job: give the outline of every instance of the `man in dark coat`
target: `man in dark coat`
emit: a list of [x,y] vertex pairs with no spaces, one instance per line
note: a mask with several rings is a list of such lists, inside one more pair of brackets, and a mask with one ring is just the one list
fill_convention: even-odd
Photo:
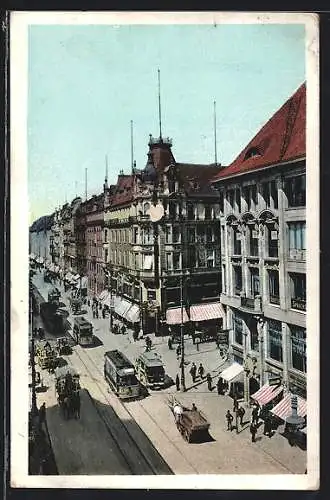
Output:
[[217,391],[220,396],[223,392],[223,381],[221,377],[219,377],[217,384]]
[[259,411],[258,407],[254,407],[252,411],[252,423],[256,425],[256,426],[258,425],[259,417]]
[[176,376],[176,388],[178,392],[180,389],[180,381],[178,373]]
[[190,369],[190,373],[192,378],[192,382],[195,383],[197,368],[195,363],[193,362],[191,367]]
[[203,366],[201,362],[198,369],[198,373],[201,379],[205,378],[204,377],[204,371],[205,371]]
[[264,428],[263,433],[264,435],[269,437],[269,439],[272,435],[272,426],[271,419],[268,417],[266,417],[264,421]]
[[257,425],[256,424],[252,422],[250,426],[251,440],[253,443],[256,442]]
[[210,391],[212,391],[212,378],[210,374],[211,373],[207,373],[206,377],[208,389]]
[[41,426],[44,421],[45,423],[46,413],[46,406],[45,401],[41,406],[39,410],[39,423]]
[[236,395],[235,397],[234,395],[233,402],[233,412],[236,412],[238,410],[239,406],[238,400]]
[[233,415],[230,412],[230,410],[227,410],[226,416],[227,424],[227,430],[233,431],[232,430]]
[[237,416],[239,419],[241,427],[243,424],[243,420],[245,413],[245,409],[243,407],[239,407],[237,410]]

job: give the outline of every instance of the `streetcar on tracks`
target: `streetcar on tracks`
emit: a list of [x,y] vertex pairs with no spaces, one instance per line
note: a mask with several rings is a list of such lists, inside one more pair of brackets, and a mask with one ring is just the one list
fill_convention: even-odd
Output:
[[141,383],[143,385],[147,388],[154,389],[159,389],[164,388],[165,384],[165,372],[164,365],[160,357],[156,352],[147,351],[140,354],[136,361],[136,371],[137,377]]
[[140,384],[137,378],[134,366],[128,358],[121,352],[117,350],[106,351],[104,358],[104,376],[112,389],[120,399],[131,399],[140,397],[141,389]]
[[87,320],[83,317],[74,317],[73,336],[76,343],[82,346],[91,346],[94,344],[93,329],[93,325]]

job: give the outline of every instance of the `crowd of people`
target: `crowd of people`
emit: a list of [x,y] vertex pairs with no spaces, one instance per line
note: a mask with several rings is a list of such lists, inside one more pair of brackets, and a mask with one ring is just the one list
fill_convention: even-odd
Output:
[[[232,412],[228,409],[225,416],[227,424],[227,431],[233,431],[235,428],[238,433],[238,424],[242,429],[247,422],[244,421],[245,411],[244,407],[239,405],[238,399],[234,396],[233,404],[233,408]],[[256,436],[259,428],[262,424],[260,420],[260,406],[255,402],[252,408],[251,417],[249,422],[249,428],[251,436],[251,442],[254,443],[256,442]],[[267,436],[271,438],[273,434],[273,426],[271,418],[267,416],[263,418],[263,435]],[[235,425],[234,422],[234,414],[235,416]]]

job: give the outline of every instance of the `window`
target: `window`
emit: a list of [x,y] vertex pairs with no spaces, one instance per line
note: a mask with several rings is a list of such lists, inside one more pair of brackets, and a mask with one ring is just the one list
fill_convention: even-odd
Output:
[[196,241],[195,228],[188,228],[188,242],[191,243],[195,243]]
[[191,268],[195,268],[196,266],[196,250],[195,246],[190,246],[188,250],[188,257],[189,267]]
[[169,204],[169,214],[170,218],[176,218],[176,203],[172,201],[170,201]]
[[259,270],[254,268],[250,268],[250,281],[251,293],[252,297],[255,297],[260,294],[260,289],[259,274]]
[[173,243],[179,243],[180,241],[180,228],[177,226],[173,226],[173,238],[172,236]]
[[206,242],[209,243],[213,242],[213,228],[209,226],[207,226],[206,229]]
[[239,295],[242,290],[242,270],[240,266],[233,266],[234,276],[234,293],[237,295]]
[[268,273],[269,293],[269,299],[270,303],[278,305],[280,304],[279,285],[279,275],[278,271],[274,270],[269,270]]
[[233,320],[234,340],[235,343],[241,345],[243,345],[243,323],[242,319],[234,315]]
[[144,256],[143,269],[151,271],[153,267],[153,255],[149,254],[145,254]]
[[274,209],[278,209],[278,192],[276,182],[275,180],[272,180],[270,184],[271,190],[271,197]]
[[249,255],[252,256],[257,256],[259,255],[258,242],[258,230],[257,230],[252,226],[250,224],[248,232],[249,240]]
[[187,216],[189,220],[194,220],[195,218],[194,208],[193,204],[189,203],[187,205]]
[[165,242],[167,243],[171,243],[171,226],[165,226]]
[[278,231],[274,229],[274,227],[270,225],[266,227],[268,239],[267,241],[268,245],[268,257],[275,258],[279,257],[278,256]]
[[251,349],[258,352],[259,350],[259,342],[257,325],[257,321],[255,318],[251,318],[249,322],[250,335]]
[[166,253],[166,268],[167,270],[171,270],[172,268],[172,257],[171,253]]
[[295,309],[305,311],[306,309],[306,275],[299,273],[290,273],[291,283],[291,305],[292,309]]
[[294,325],[290,326],[291,336],[291,359],[293,368],[302,372],[306,373],[306,331],[304,328],[300,328]]
[[209,205],[205,205],[205,219],[209,220],[210,219],[211,219],[212,214],[211,207]]
[[253,207],[251,204],[251,209],[256,210],[256,208],[258,204],[258,199],[257,186],[258,185],[254,184],[251,189],[251,197],[253,205]]
[[283,358],[282,345],[282,331],[281,322],[274,320],[268,320],[268,354],[270,358],[280,362],[282,362]]
[[137,253],[134,254],[134,259],[135,269],[140,269],[140,263],[139,254]]
[[305,250],[306,246],[305,242],[305,238],[306,222],[296,222],[294,223],[288,223],[289,231],[289,254],[290,258],[296,258],[305,259]]
[[226,267],[224,264],[222,267],[223,286],[223,292],[226,293]]
[[243,188],[243,195],[246,205],[246,207],[247,211],[251,210],[251,186],[247,186]]
[[220,191],[219,196],[219,204],[220,212],[223,213],[224,211],[224,195],[223,191]]
[[233,229],[233,234],[234,246],[233,251],[234,255],[241,255],[241,234],[235,226]]
[[291,207],[306,206],[306,175],[301,175],[299,176],[293,177],[287,180],[286,185],[286,191],[288,202],[288,206]]
[[270,195],[269,182],[266,182],[262,184],[262,192],[264,201],[267,208],[271,207],[270,206]]
[[206,243],[206,239],[205,228],[204,226],[198,226],[197,229],[197,242],[202,243]]
[[138,243],[138,231],[139,231],[137,227],[134,227],[133,230],[133,243],[136,244]]
[[173,254],[173,269],[180,269],[180,253],[176,252],[174,253]]
[[108,261],[108,249],[105,249],[104,260],[106,264]]
[[241,212],[241,195],[240,190],[238,187],[235,191],[235,198],[236,204],[236,208],[238,212]]
[[212,249],[207,249],[206,251],[206,255],[207,267],[209,268],[213,268],[214,266],[214,250]]
[[231,209],[233,210],[234,204],[234,190],[229,190],[227,194],[228,203],[229,203]]
[[151,232],[150,228],[146,228],[145,230],[144,228],[144,244],[150,244],[152,243],[152,239]]

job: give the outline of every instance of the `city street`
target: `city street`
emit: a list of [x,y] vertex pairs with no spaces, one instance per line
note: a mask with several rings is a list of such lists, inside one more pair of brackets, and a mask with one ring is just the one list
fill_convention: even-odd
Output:
[[[142,400],[123,403],[110,391],[103,377],[103,357],[105,350],[120,349],[132,362],[145,349],[144,340],[133,341],[132,331],[125,335],[115,335],[110,332],[108,319],[92,319],[91,309],[84,315],[93,323],[97,344],[91,348],[74,347],[73,355],[63,357],[79,371],[81,380],[82,392],[81,420],[64,421],[57,406],[53,382],[44,382],[50,387],[46,393],[38,394],[38,404],[45,400],[47,407],[47,421],[60,474],[168,474],[172,471],[176,474],[238,474],[304,474],[306,467],[306,452],[296,447],[291,447],[288,442],[281,434],[281,427],[271,439],[263,435],[261,426],[258,431],[256,443],[252,443],[248,423],[250,415],[245,415],[246,423],[238,433],[227,431],[225,416],[227,409],[232,410],[233,400],[227,396],[219,396],[215,388],[208,392],[206,381],[197,380],[193,387],[189,371],[190,362],[203,363],[206,373],[210,372],[215,383],[227,360],[221,358],[214,342],[202,344],[197,348],[189,338],[185,344],[187,393],[177,393],[175,383],[163,391],[151,391],[148,397]],[[181,438],[167,403],[168,396],[174,393],[185,406],[190,407],[193,402],[202,410],[210,423],[209,441],[201,443],[188,443]],[[168,349],[167,338],[151,336],[154,350],[162,357],[168,376],[174,381],[177,373],[180,373],[176,351]],[[44,283],[42,273],[36,273],[32,282],[44,294],[51,285]],[[71,456],[70,448],[81,450],[80,458]],[[61,288],[63,302],[67,304],[67,300]],[[72,323],[72,316],[67,319]]]

